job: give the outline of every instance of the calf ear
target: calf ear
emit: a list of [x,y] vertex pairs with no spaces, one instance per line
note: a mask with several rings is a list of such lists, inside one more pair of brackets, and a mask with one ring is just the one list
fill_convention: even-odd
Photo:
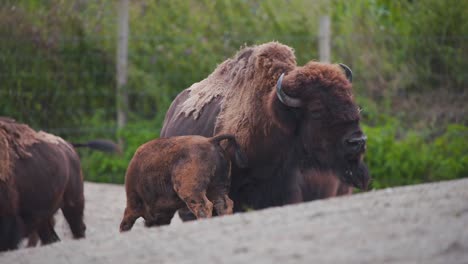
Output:
[[294,133],[299,121],[302,114],[302,108],[293,108],[286,105],[279,100],[275,90],[270,93],[267,104],[267,111],[268,111],[273,123],[279,127],[283,132],[290,134]]

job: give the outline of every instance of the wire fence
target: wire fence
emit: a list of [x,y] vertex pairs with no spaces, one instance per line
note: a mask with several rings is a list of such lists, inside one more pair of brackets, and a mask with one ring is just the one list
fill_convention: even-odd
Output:
[[[5,65],[0,68],[1,89],[0,94],[3,103],[1,115],[7,115],[31,124],[38,129],[43,129],[67,137],[79,137],[88,134],[96,135],[115,134],[116,98],[115,84],[116,74],[113,48],[95,50],[103,42],[110,43],[116,39],[108,36],[89,36],[86,41],[89,47],[77,49],[84,41],[79,37],[71,36],[50,40],[51,45],[64,46],[56,49],[49,48],[27,53],[21,46],[36,47],[36,38],[20,39],[25,43],[16,43],[8,49],[0,50],[0,62]],[[274,38],[266,36],[258,37],[245,35],[239,40],[237,34],[225,34],[220,40],[216,54],[203,54],[190,44],[180,46],[175,50],[171,50],[171,43],[193,43],[193,36],[146,36],[134,35],[130,36],[129,62],[130,66],[128,88],[130,120],[137,120],[141,118],[156,119],[154,127],[148,128],[155,131],[155,136],[159,129],[158,125],[171,101],[179,91],[204,78],[223,60],[234,55],[241,43],[253,44],[273,40],[278,40],[284,43],[303,43],[295,50],[299,60],[305,61],[318,58],[317,45],[318,37],[307,35],[279,35]],[[362,86],[371,81],[375,83],[391,82],[398,78],[398,86],[412,81],[419,73],[410,73],[419,69],[406,68],[406,72],[399,72],[394,75],[379,71],[389,66],[376,65],[369,68],[373,60],[378,60],[377,55],[366,49],[351,51],[342,43],[346,41],[354,41],[353,48],[360,43],[371,42],[380,49],[386,49],[387,57],[398,56],[401,47],[399,40],[409,38],[415,41],[433,42],[428,47],[434,47],[441,43],[450,42],[452,47],[468,47],[468,36],[439,36],[435,35],[387,37],[376,40],[368,35],[332,35],[332,55],[334,59],[347,63],[344,59],[349,58],[356,64],[357,86]],[[429,62],[434,58],[434,50],[424,49],[411,59]],[[443,69],[439,78],[446,80],[453,78],[448,69]],[[467,79],[467,71],[458,71],[458,78]],[[198,58],[203,59],[204,55],[209,55],[209,59],[197,62]],[[127,128],[138,132],[142,128]],[[9,41],[0,35],[0,41]],[[92,120],[86,123],[83,119]],[[93,120],[96,115],[101,117]],[[69,50],[62,47],[74,48]]]

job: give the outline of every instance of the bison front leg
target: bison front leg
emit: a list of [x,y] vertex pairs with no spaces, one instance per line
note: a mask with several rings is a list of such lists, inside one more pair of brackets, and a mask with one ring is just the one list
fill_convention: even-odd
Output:
[[37,245],[39,241],[39,237],[37,233],[38,232],[35,232],[31,233],[28,237],[28,242],[27,247],[33,247],[37,246]]
[[22,220],[17,216],[0,216],[0,252],[4,251],[9,250],[17,249],[22,237],[23,228],[22,227]]

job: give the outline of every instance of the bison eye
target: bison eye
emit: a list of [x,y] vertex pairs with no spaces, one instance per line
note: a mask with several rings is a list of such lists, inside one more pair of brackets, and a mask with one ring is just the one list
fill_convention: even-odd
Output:
[[309,114],[312,119],[320,119],[322,117],[322,113],[320,112],[310,112]]

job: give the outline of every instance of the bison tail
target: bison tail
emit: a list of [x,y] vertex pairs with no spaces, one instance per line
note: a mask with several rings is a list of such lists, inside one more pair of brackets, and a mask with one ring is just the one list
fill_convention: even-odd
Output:
[[86,147],[100,151],[104,152],[113,153],[122,153],[121,148],[117,144],[110,140],[100,139],[96,140],[92,140],[85,143],[71,143],[75,148],[82,147]]
[[242,150],[235,137],[235,136],[227,134],[222,134],[224,135],[219,135],[212,138],[211,142],[218,144],[223,140],[228,140],[229,144],[227,148],[229,153],[233,153],[232,152],[228,150],[234,148],[235,164],[240,168],[246,168],[248,165],[248,160],[245,154]]

